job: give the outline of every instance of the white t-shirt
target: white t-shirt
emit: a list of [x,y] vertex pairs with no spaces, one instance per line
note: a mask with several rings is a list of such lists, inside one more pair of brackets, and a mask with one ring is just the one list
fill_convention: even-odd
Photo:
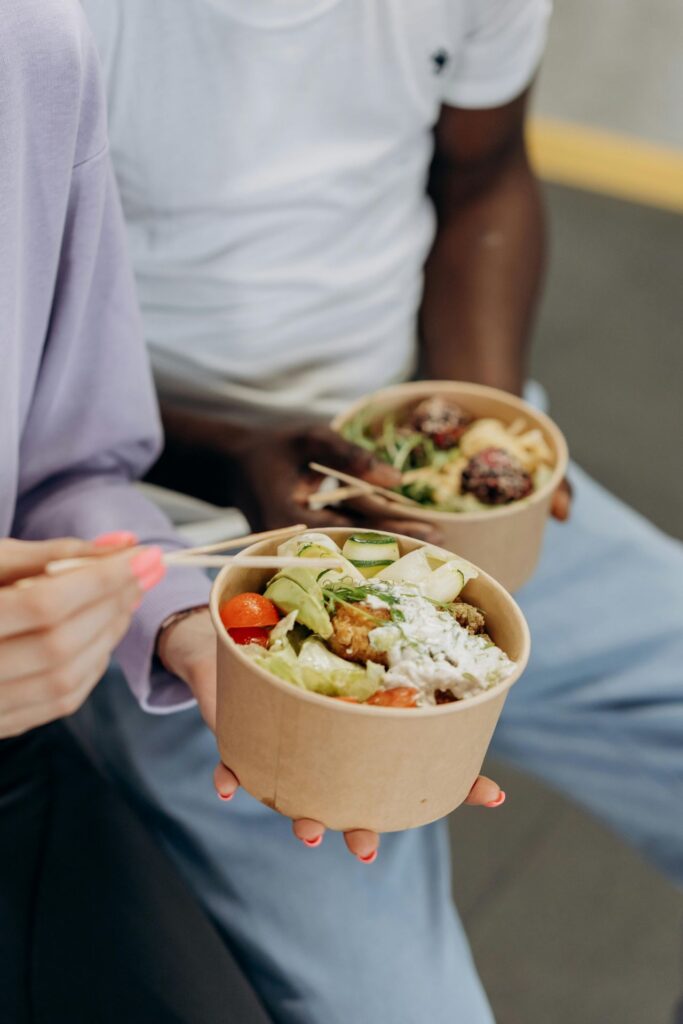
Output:
[[421,298],[423,262],[433,239],[434,217],[424,188],[432,151],[432,130],[443,103],[463,107],[494,107],[515,98],[532,78],[544,46],[550,0],[82,0],[97,38],[109,83],[112,150],[128,225],[149,347],[162,397],[246,423],[329,416],[360,395],[410,375],[416,356],[416,317]]

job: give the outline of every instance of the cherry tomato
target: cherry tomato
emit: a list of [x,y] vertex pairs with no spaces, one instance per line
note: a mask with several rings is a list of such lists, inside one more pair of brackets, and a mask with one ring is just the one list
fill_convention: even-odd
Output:
[[369,698],[367,703],[372,705],[379,706],[402,708],[413,708],[417,706],[417,699],[418,695],[417,691],[410,687],[400,686],[391,689],[378,691]]
[[236,644],[243,645],[254,643],[267,648],[270,629],[270,627],[257,627],[246,627],[229,629],[228,632]]
[[220,615],[223,623],[228,630],[252,627],[266,627],[275,626],[281,617],[275,605],[268,599],[262,595],[255,593],[242,593],[223,603],[220,607]]

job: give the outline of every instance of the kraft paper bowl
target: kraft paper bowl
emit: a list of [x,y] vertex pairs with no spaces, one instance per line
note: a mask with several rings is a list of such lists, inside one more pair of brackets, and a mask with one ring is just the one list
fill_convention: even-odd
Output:
[[[310,817],[335,830],[365,828],[387,833],[419,826],[445,816],[463,802],[478,774],[509,690],[525,669],[530,651],[529,631],[519,607],[498,582],[484,572],[464,589],[464,597],[485,611],[491,637],[517,664],[510,678],[483,694],[453,704],[417,709],[396,709],[350,704],[300,689],[257,667],[230,638],[219,617],[221,602],[243,591],[261,591],[274,571],[243,568],[235,565],[226,567],[216,579],[211,596],[211,612],[218,639],[217,739],[222,760],[235,772],[245,790],[266,805],[291,818]],[[278,543],[270,541],[250,546],[249,554],[274,554]],[[341,546],[352,531],[336,527],[324,531]],[[402,554],[424,545],[419,541],[398,535]]]
[[568,461],[567,445],[562,433],[550,418],[513,395],[488,387],[460,382],[420,381],[390,387],[360,400],[333,421],[331,427],[339,433],[357,414],[370,407],[380,420],[386,414],[408,408],[424,398],[441,395],[453,398],[477,419],[492,417],[509,424],[521,416],[527,420],[530,428],[539,428],[555,457],[550,478],[527,499],[483,511],[452,513],[399,504],[375,495],[354,499],[353,506],[371,519],[381,517],[418,520],[434,523],[440,531],[443,545],[482,568],[514,593],[533,575],[540,555],[544,531],[554,494],[566,473]]

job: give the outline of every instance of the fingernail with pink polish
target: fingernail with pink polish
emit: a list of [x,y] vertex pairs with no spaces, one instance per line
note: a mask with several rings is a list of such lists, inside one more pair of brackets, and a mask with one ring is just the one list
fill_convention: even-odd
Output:
[[139,579],[139,587],[145,592],[152,589],[155,586],[166,576],[166,567],[162,564],[152,570],[143,577]]
[[367,864],[371,864],[375,862],[377,858],[378,854],[377,849],[370,854],[366,856],[362,856],[358,855],[357,859],[361,862]]
[[484,805],[489,808],[494,808],[500,806],[505,802],[506,798],[506,793],[501,790],[498,797],[494,800],[489,802]]
[[133,574],[140,581],[141,587],[146,579],[163,568],[162,563],[163,551],[158,547],[151,547],[136,554],[131,560],[130,567]]
[[123,547],[136,544],[138,539],[136,535],[129,531],[114,531],[100,535],[94,539],[92,543],[98,547]]
[[307,846],[313,848],[320,846],[323,840],[323,836],[321,835],[313,839],[302,839],[303,843]]
[[234,791],[228,794],[224,794],[217,790],[217,795],[220,800],[224,802],[228,802],[232,800],[235,794]]

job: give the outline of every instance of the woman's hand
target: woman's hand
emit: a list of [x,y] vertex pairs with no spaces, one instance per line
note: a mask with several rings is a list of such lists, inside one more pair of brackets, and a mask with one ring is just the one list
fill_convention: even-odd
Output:
[[[124,551],[136,542],[130,533],[109,534],[92,543],[70,539],[36,543],[0,540],[0,738],[13,736],[77,711],[106,670],[112,652],[128,629],[132,615],[145,592],[161,580],[164,574],[161,549],[152,548],[128,553]],[[58,559],[106,555],[91,565],[52,578],[44,575],[45,564]]]
[[[196,696],[201,713],[213,732],[216,727],[216,639],[209,613],[206,609],[192,614],[168,627],[159,639],[157,649],[159,656],[166,668],[184,680]],[[345,833],[345,840],[349,851],[364,863],[371,863],[376,859],[380,838],[375,832],[358,829]],[[482,776],[477,779],[466,801],[470,805],[493,807],[500,806],[506,798],[497,783]],[[293,821],[293,834],[307,846],[316,847],[320,845],[326,830],[320,822],[308,819]],[[231,800],[239,786],[238,777],[226,766],[220,763],[214,771],[214,783],[218,796],[226,802]]]
[[[377,858],[381,837],[376,833],[368,830],[356,829],[345,833],[344,838],[350,853],[363,863],[373,863]],[[502,805],[505,800],[505,794],[493,780],[480,775],[475,782],[465,802],[467,805],[494,808]],[[326,829],[321,823],[310,819],[299,819],[293,822],[294,835],[309,847],[318,847],[322,842]],[[214,784],[219,797],[225,801],[231,800],[239,786],[239,782],[233,772],[223,764],[219,764],[214,771]]]

